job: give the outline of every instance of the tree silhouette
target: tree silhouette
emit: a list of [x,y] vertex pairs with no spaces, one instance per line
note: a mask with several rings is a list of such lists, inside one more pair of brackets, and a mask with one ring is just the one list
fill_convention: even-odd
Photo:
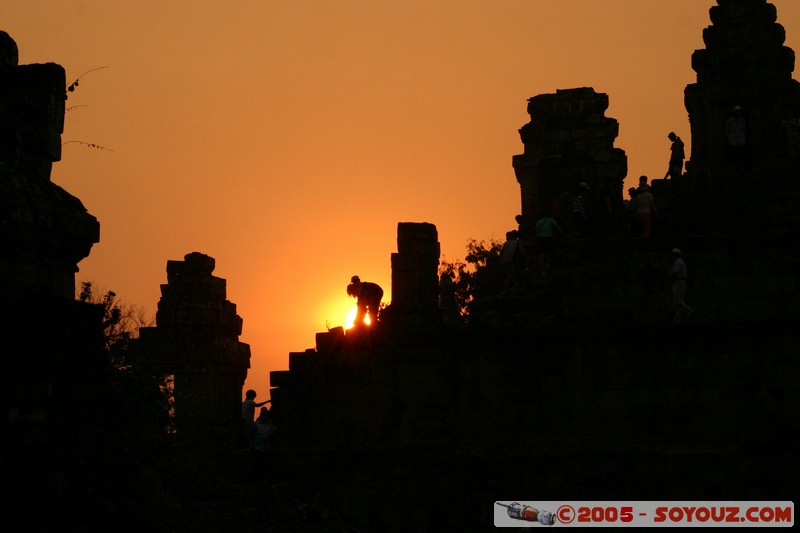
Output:
[[138,328],[150,326],[154,323],[154,319],[147,319],[144,308],[125,304],[119,299],[114,291],[108,290],[101,294],[94,287],[92,282],[82,282],[78,300],[85,303],[103,305],[103,331],[105,347],[111,358],[112,363],[116,368],[128,367],[127,355],[131,339],[138,337]]
[[78,301],[103,306],[102,324],[105,349],[113,369],[112,388],[120,395],[118,409],[138,430],[137,441],[140,437],[146,440],[144,446],[152,446],[172,429],[171,410],[171,396],[169,392],[169,384],[162,378],[143,371],[129,360],[131,340],[138,337],[139,328],[150,326],[154,323],[154,318],[148,318],[143,307],[126,304],[119,299],[113,290],[96,291],[92,282],[82,282]]
[[439,275],[451,275],[456,284],[456,299],[462,315],[469,317],[475,304],[497,295],[502,290],[504,278],[500,262],[503,242],[493,239],[487,242],[470,239],[466,245],[467,252],[464,261],[458,260],[451,262],[441,261],[439,267]]

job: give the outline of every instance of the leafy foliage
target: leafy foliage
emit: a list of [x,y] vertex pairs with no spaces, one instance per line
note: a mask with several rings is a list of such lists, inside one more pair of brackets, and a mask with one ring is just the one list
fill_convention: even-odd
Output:
[[[78,300],[103,306],[102,324],[105,349],[115,370],[112,387],[122,400],[119,405],[120,411],[140,430],[135,441],[140,437],[149,437],[155,439],[166,430],[170,430],[172,422],[169,415],[171,408],[171,396],[169,392],[169,384],[164,379],[153,376],[145,372],[130,361],[131,341],[138,337],[139,328],[150,326],[155,322],[153,318],[148,319],[142,306],[137,307],[123,303],[114,291],[108,290],[101,294],[94,290],[93,282],[82,282]],[[142,428],[149,428],[142,433]]]
[[92,282],[82,282],[81,291],[78,298],[80,302],[99,304],[103,306],[103,330],[105,347],[110,356],[114,365],[118,368],[128,367],[127,356],[131,339],[138,337],[138,328],[152,325],[155,320],[146,318],[144,308],[127,305],[117,298],[117,294],[110,290],[101,295],[94,288]]
[[503,242],[493,239],[487,242],[471,239],[467,244],[467,252],[464,261],[458,260],[452,262],[442,261],[439,266],[439,274],[450,275],[457,285],[456,298],[461,311],[462,315],[469,316],[471,308],[474,303],[494,296],[502,290],[504,278],[500,263]]

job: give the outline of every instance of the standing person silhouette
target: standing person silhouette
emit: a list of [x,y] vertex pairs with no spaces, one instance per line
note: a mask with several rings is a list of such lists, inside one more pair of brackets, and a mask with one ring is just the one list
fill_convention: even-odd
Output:
[[647,182],[648,178],[644,175],[639,178],[639,187],[636,191],[635,202],[635,206],[637,217],[641,230],[641,237],[648,239],[651,235],[653,220],[657,213],[654,197],[650,191],[650,187]]
[[668,137],[672,143],[670,149],[671,153],[667,171],[663,179],[670,177],[674,180],[680,179],[682,177],[682,173],[685,156],[685,150],[683,141],[673,132],[669,132]]
[[780,124],[780,132],[786,154],[792,159],[800,159],[800,118],[797,118],[792,110],[788,110],[784,118]]
[[550,269],[552,258],[555,248],[557,237],[565,237],[565,234],[557,222],[549,213],[545,213],[537,222],[535,227],[536,231],[536,250],[538,254],[540,272],[542,277],[545,277]]
[[256,407],[261,407],[272,401],[270,399],[263,402],[256,402],[255,399],[258,396],[255,390],[246,390],[245,399],[242,403],[242,418],[246,423],[251,424],[254,420]]
[[747,164],[748,139],[747,124],[747,120],[741,107],[737,105],[733,109],[731,114],[727,119],[725,123],[725,130],[727,141],[727,145],[729,162],[735,167],[740,169]]
[[670,271],[670,275],[672,284],[672,294],[673,300],[676,310],[674,321],[676,324],[684,322],[687,318],[691,317],[695,310],[686,303],[685,299],[687,288],[687,270],[686,265],[682,257],[682,251],[678,248],[672,249],[673,263]]
[[383,289],[377,284],[370,282],[362,282],[358,276],[352,276],[351,282],[347,287],[347,295],[357,298],[357,310],[354,323],[354,327],[358,328],[364,325],[365,318],[368,313],[372,324],[376,324],[378,320],[378,314],[380,303],[384,293]]

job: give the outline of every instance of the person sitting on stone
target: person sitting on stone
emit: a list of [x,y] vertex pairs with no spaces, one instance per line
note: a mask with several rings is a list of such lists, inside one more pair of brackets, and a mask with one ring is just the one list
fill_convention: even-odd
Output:
[[253,450],[260,452],[266,452],[271,448],[272,442],[272,437],[276,431],[276,426],[272,419],[269,411],[266,407],[262,407],[258,417],[254,423]]
[[371,324],[377,323],[380,303],[384,293],[383,289],[377,284],[370,282],[364,282],[360,280],[359,276],[352,276],[351,282],[347,287],[347,295],[357,298],[357,310],[354,323],[354,327],[360,327],[364,325],[365,316],[369,315]]

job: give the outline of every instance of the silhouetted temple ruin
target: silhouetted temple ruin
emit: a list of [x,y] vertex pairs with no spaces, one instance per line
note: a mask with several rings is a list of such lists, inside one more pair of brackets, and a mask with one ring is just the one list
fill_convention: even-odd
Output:
[[0,350],[3,364],[0,380],[0,475],[6,488],[2,511],[4,524],[12,529],[21,515],[27,524],[52,514],[62,516],[80,490],[99,478],[97,457],[110,445],[99,437],[95,425],[102,419],[110,427],[114,425],[108,406],[100,400],[108,392],[109,360],[103,348],[103,307],[75,301],[75,277],[78,262],[88,256],[93,244],[99,242],[99,223],[74,196],[50,181],[52,164],[60,159],[66,95],[65,70],[55,63],[19,65],[15,40],[0,30]]
[[437,230],[435,225],[427,223],[406,223],[398,223],[397,234],[397,252],[391,254],[392,276],[392,304],[382,315],[384,319],[418,325],[439,320],[438,299],[438,268],[440,253]]
[[167,261],[167,284],[161,285],[162,297],[158,304],[155,327],[140,328],[140,336],[133,346],[136,362],[161,375],[173,377],[174,414],[176,431],[180,437],[195,439],[202,435],[216,434],[220,436],[236,437],[241,426],[241,411],[242,389],[250,363],[250,346],[237,340],[241,334],[243,322],[236,312],[236,305],[226,299],[226,280],[212,275],[215,267],[215,258],[196,252],[185,255],[183,261]]
[[[785,471],[799,474],[793,446],[800,429],[800,396],[795,377],[799,370],[797,325],[800,320],[800,217],[796,216],[797,163],[781,152],[777,135],[781,114],[796,107],[797,82],[791,79],[793,53],[785,47],[773,6],[761,0],[721,0],[710,12],[715,25],[704,33],[708,49],[694,54],[698,83],[686,89],[686,104],[692,124],[692,159],[684,181],[655,180],[654,189],[662,209],[652,238],[638,238],[613,230],[561,241],[552,274],[542,278],[529,273],[526,288],[513,295],[485,298],[461,328],[442,328],[438,321],[393,322],[390,312],[364,343],[339,330],[318,334],[316,347],[289,354],[289,370],[271,372],[273,408],[287,448],[306,454],[335,448],[335,457],[351,454],[387,467],[388,472],[363,473],[352,482],[352,493],[396,512],[389,520],[362,513],[363,523],[379,530],[395,518],[413,530],[436,519],[441,509],[436,495],[457,493],[469,501],[480,501],[499,491],[520,490],[533,500],[555,493],[602,499],[699,499],[780,497]],[[619,124],[604,115],[609,98],[588,87],[532,97],[527,103],[532,122],[519,129],[525,152],[512,160],[521,195],[521,231],[531,236],[532,224],[584,181],[596,191],[610,183],[613,209],[620,212],[627,163],[624,151],[614,146]],[[690,323],[674,324],[670,309],[670,249],[680,247],[690,270],[689,298],[697,311]],[[732,178],[724,122],[735,104],[748,109],[751,165]],[[417,286],[417,277],[392,256],[393,287]],[[404,247],[429,248],[428,230],[411,226],[405,234]],[[427,309],[429,299],[408,299],[404,312]],[[757,431],[742,430],[746,420],[758,420]],[[401,512],[414,506],[414,517]],[[777,198],[770,184],[780,184]]]
[[[688,191],[702,198],[725,196],[727,202],[732,197],[744,198],[746,202],[753,202],[753,194],[774,196],[777,191],[799,188],[800,160],[788,158],[780,136],[781,123],[790,111],[800,118],[800,82],[791,78],[795,67],[795,52],[785,45],[785,29],[777,21],[776,7],[764,0],[719,1],[710,11],[712,24],[702,32],[706,49],[696,50],[692,56],[692,68],[697,72],[697,81],[685,88],[685,103],[691,126],[691,158],[688,167],[692,181]],[[739,168],[727,148],[725,126],[735,107],[740,107],[746,124],[746,168]]]
[[[798,82],[792,79],[794,52],[783,45],[785,36],[773,6],[764,0],[718,0],[704,35],[706,47],[691,58],[698,78],[684,93],[692,134],[692,156],[683,180],[657,180],[654,188],[662,209],[652,238],[637,238],[609,226],[587,238],[564,238],[547,275],[530,275],[518,293],[485,296],[462,323],[443,325],[437,305],[438,232],[434,224],[405,222],[397,226],[397,252],[391,254],[392,301],[381,313],[380,323],[354,331],[338,327],[316,334],[314,346],[288,354],[288,369],[269,373],[280,468],[304,467],[315,484],[321,472],[334,480],[331,498],[365,530],[430,530],[432,523],[472,527],[500,494],[548,501],[575,495],[575,500],[787,500],[786,481],[800,476],[795,447],[800,429],[800,391],[797,386],[800,309],[800,163],[781,148],[778,125],[788,111],[800,115]],[[99,236],[99,225],[79,201],[49,181],[50,165],[59,158],[64,106],[64,72],[58,65],[18,66],[14,42],[0,32],[0,292],[3,317],[0,328],[5,367],[0,379],[4,437],[0,465],[20,499],[38,507],[41,481],[58,487],[62,474],[87,476],[85,458],[109,447],[88,425],[126,424],[96,393],[109,363],[102,347],[102,308],[74,301],[74,272]],[[239,436],[241,394],[250,359],[250,346],[239,341],[243,323],[226,294],[226,280],[214,276],[214,258],[195,252],[168,263],[155,326],[141,329],[129,362],[173,379],[177,435],[200,444]],[[619,124],[605,115],[609,97],[588,87],[532,97],[527,103],[531,121],[519,130],[525,153],[512,157],[521,197],[520,229],[530,238],[534,221],[573,194],[581,181],[606,192],[619,215],[628,157],[615,145]],[[688,298],[697,311],[689,323],[674,324],[670,309],[669,252],[678,245],[689,267]],[[747,159],[730,148],[725,125],[734,107],[741,107],[747,124]],[[87,483],[96,493],[111,484],[105,470]],[[443,506],[442,494],[461,507],[457,513]]]
[[525,153],[513,157],[513,165],[521,190],[522,233],[533,234],[533,225],[543,214],[551,212],[557,203],[574,196],[581,182],[587,183],[594,192],[608,186],[615,201],[614,208],[618,212],[621,208],[623,181],[627,174],[627,159],[624,150],[613,146],[619,131],[618,120],[604,116],[609,104],[608,94],[596,93],[592,88],[559,90],[554,94],[540,95],[529,99],[527,111],[532,120],[519,130]]
[[64,126],[66,73],[62,67],[53,63],[28,65],[17,65],[17,46],[6,32],[0,32],[0,147],[0,270],[0,296],[17,298],[38,295],[74,300],[76,264],[89,255],[92,245],[99,241],[99,224],[78,199],[50,181],[52,163],[61,158],[61,135]]

